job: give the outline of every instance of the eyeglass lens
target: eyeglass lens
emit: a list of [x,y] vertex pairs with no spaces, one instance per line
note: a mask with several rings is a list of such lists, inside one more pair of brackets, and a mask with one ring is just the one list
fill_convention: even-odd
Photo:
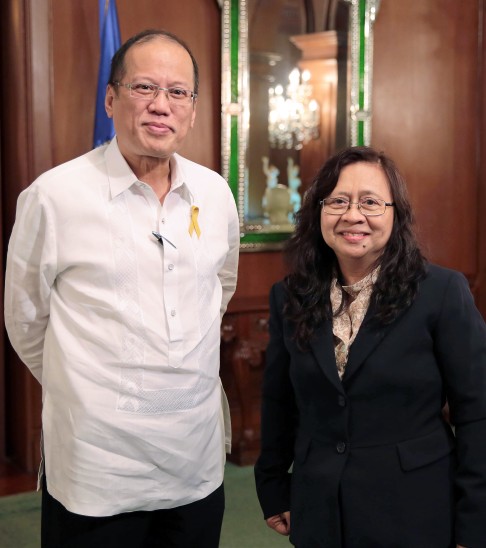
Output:
[[175,87],[171,88],[163,88],[154,84],[144,83],[132,83],[126,85],[130,90],[130,95],[135,98],[150,99],[155,99],[160,92],[163,92],[169,102],[176,103],[188,103],[192,101],[194,95],[191,91]]
[[357,206],[362,214],[370,216],[375,215],[381,215],[385,213],[386,209],[386,201],[375,198],[365,198],[358,201],[360,202],[354,203],[342,198],[329,198],[323,200],[323,209],[326,213],[333,214],[343,214],[354,204]]

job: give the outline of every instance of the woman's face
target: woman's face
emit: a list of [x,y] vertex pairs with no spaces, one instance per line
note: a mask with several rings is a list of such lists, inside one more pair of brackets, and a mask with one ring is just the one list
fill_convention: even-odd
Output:
[[394,212],[392,207],[387,207],[383,215],[375,216],[364,216],[355,204],[364,198],[368,198],[383,200],[389,204],[393,201],[389,183],[381,165],[364,162],[358,162],[345,167],[341,172],[336,187],[328,198],[340,197],[353,203],[345,213],[338,215],[329,214],[321,209],[321,230],[325,243],[334,250],[343,276],[346,284],[351,284],[365,277],[371,270],[383,251],[391,235],[394,218]]

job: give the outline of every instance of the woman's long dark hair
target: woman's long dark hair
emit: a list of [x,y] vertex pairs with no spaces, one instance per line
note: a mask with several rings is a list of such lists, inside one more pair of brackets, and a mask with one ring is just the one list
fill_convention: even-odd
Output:
[[388,180],[394,204],[394,219],[391,235],[376,266],[380,265],[379,276],[375,283],[371,300],[374,311],[374,320],[382,324],[389,324],[405,309],[411,305],[416,295],[419,282],[425,274],[426,262],[419,248],[413,229],[413,215],[405,182],[392,160],[383,153],[368,147],[351,147],[341,151],[329,159],[321,168],[304,198],[302,207],[296,216],[296,228],[286,247],[286,259],[290,271],[284,282],[288,292],[288,303],[284,313],[296,324],[296,340],[301,348],[305,348],[312,337],[315,327],[324,320],[332,319],[332,310],[329,296],[332,279],[339,271],[338,261],[334,252],[324,241],[321,230],[321,200],[329,196],[336,186],[341,172],[346,166],[359,162],[365,162],[381,166]]

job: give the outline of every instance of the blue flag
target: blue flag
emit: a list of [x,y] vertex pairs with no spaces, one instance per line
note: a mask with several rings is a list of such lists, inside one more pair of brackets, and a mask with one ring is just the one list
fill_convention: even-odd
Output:
[[100,30],[100,60],[98,78],[94,132],[94,147],[99,146],[112,139],[115,133],[114,130],[113,121],[106,114],[104,105],[106,88],[109,77],[112,57],[119,48],[121,44],[117,10],[115,0],[99,0]]

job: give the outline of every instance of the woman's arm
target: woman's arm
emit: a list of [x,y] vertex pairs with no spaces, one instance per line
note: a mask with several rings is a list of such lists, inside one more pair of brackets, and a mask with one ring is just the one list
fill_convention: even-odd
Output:
[[455,484],[457,494],[455,527],[458,546],[481,546],[486,538],[486,345],[486,327],[483,319],[475,306],[467,281],[463,275],[452,271],[443,299],[441,313],[436,328],[434,341],[436,352],[446,387],[451,422],[455,427],[457,446],[457,464]]
[[270,337],[266,353],[266,363],[262,391],[261,432],[261,452],[255,467],[255,475],[257,492],[264,515],[266,519],[285,514],[290,508],[290,475],[289,470],[293,460],[297,415],[294,394],[289,374],[290,356],[284,341],[282,311],[284,304],[284,291],[282,286],[273,286],[270,296],[270,320],[269,325]]
[[290,534],[290,512],[288,511],[281,514],[276,515],[265,520],[268,526],[280,534],[287,536]]

